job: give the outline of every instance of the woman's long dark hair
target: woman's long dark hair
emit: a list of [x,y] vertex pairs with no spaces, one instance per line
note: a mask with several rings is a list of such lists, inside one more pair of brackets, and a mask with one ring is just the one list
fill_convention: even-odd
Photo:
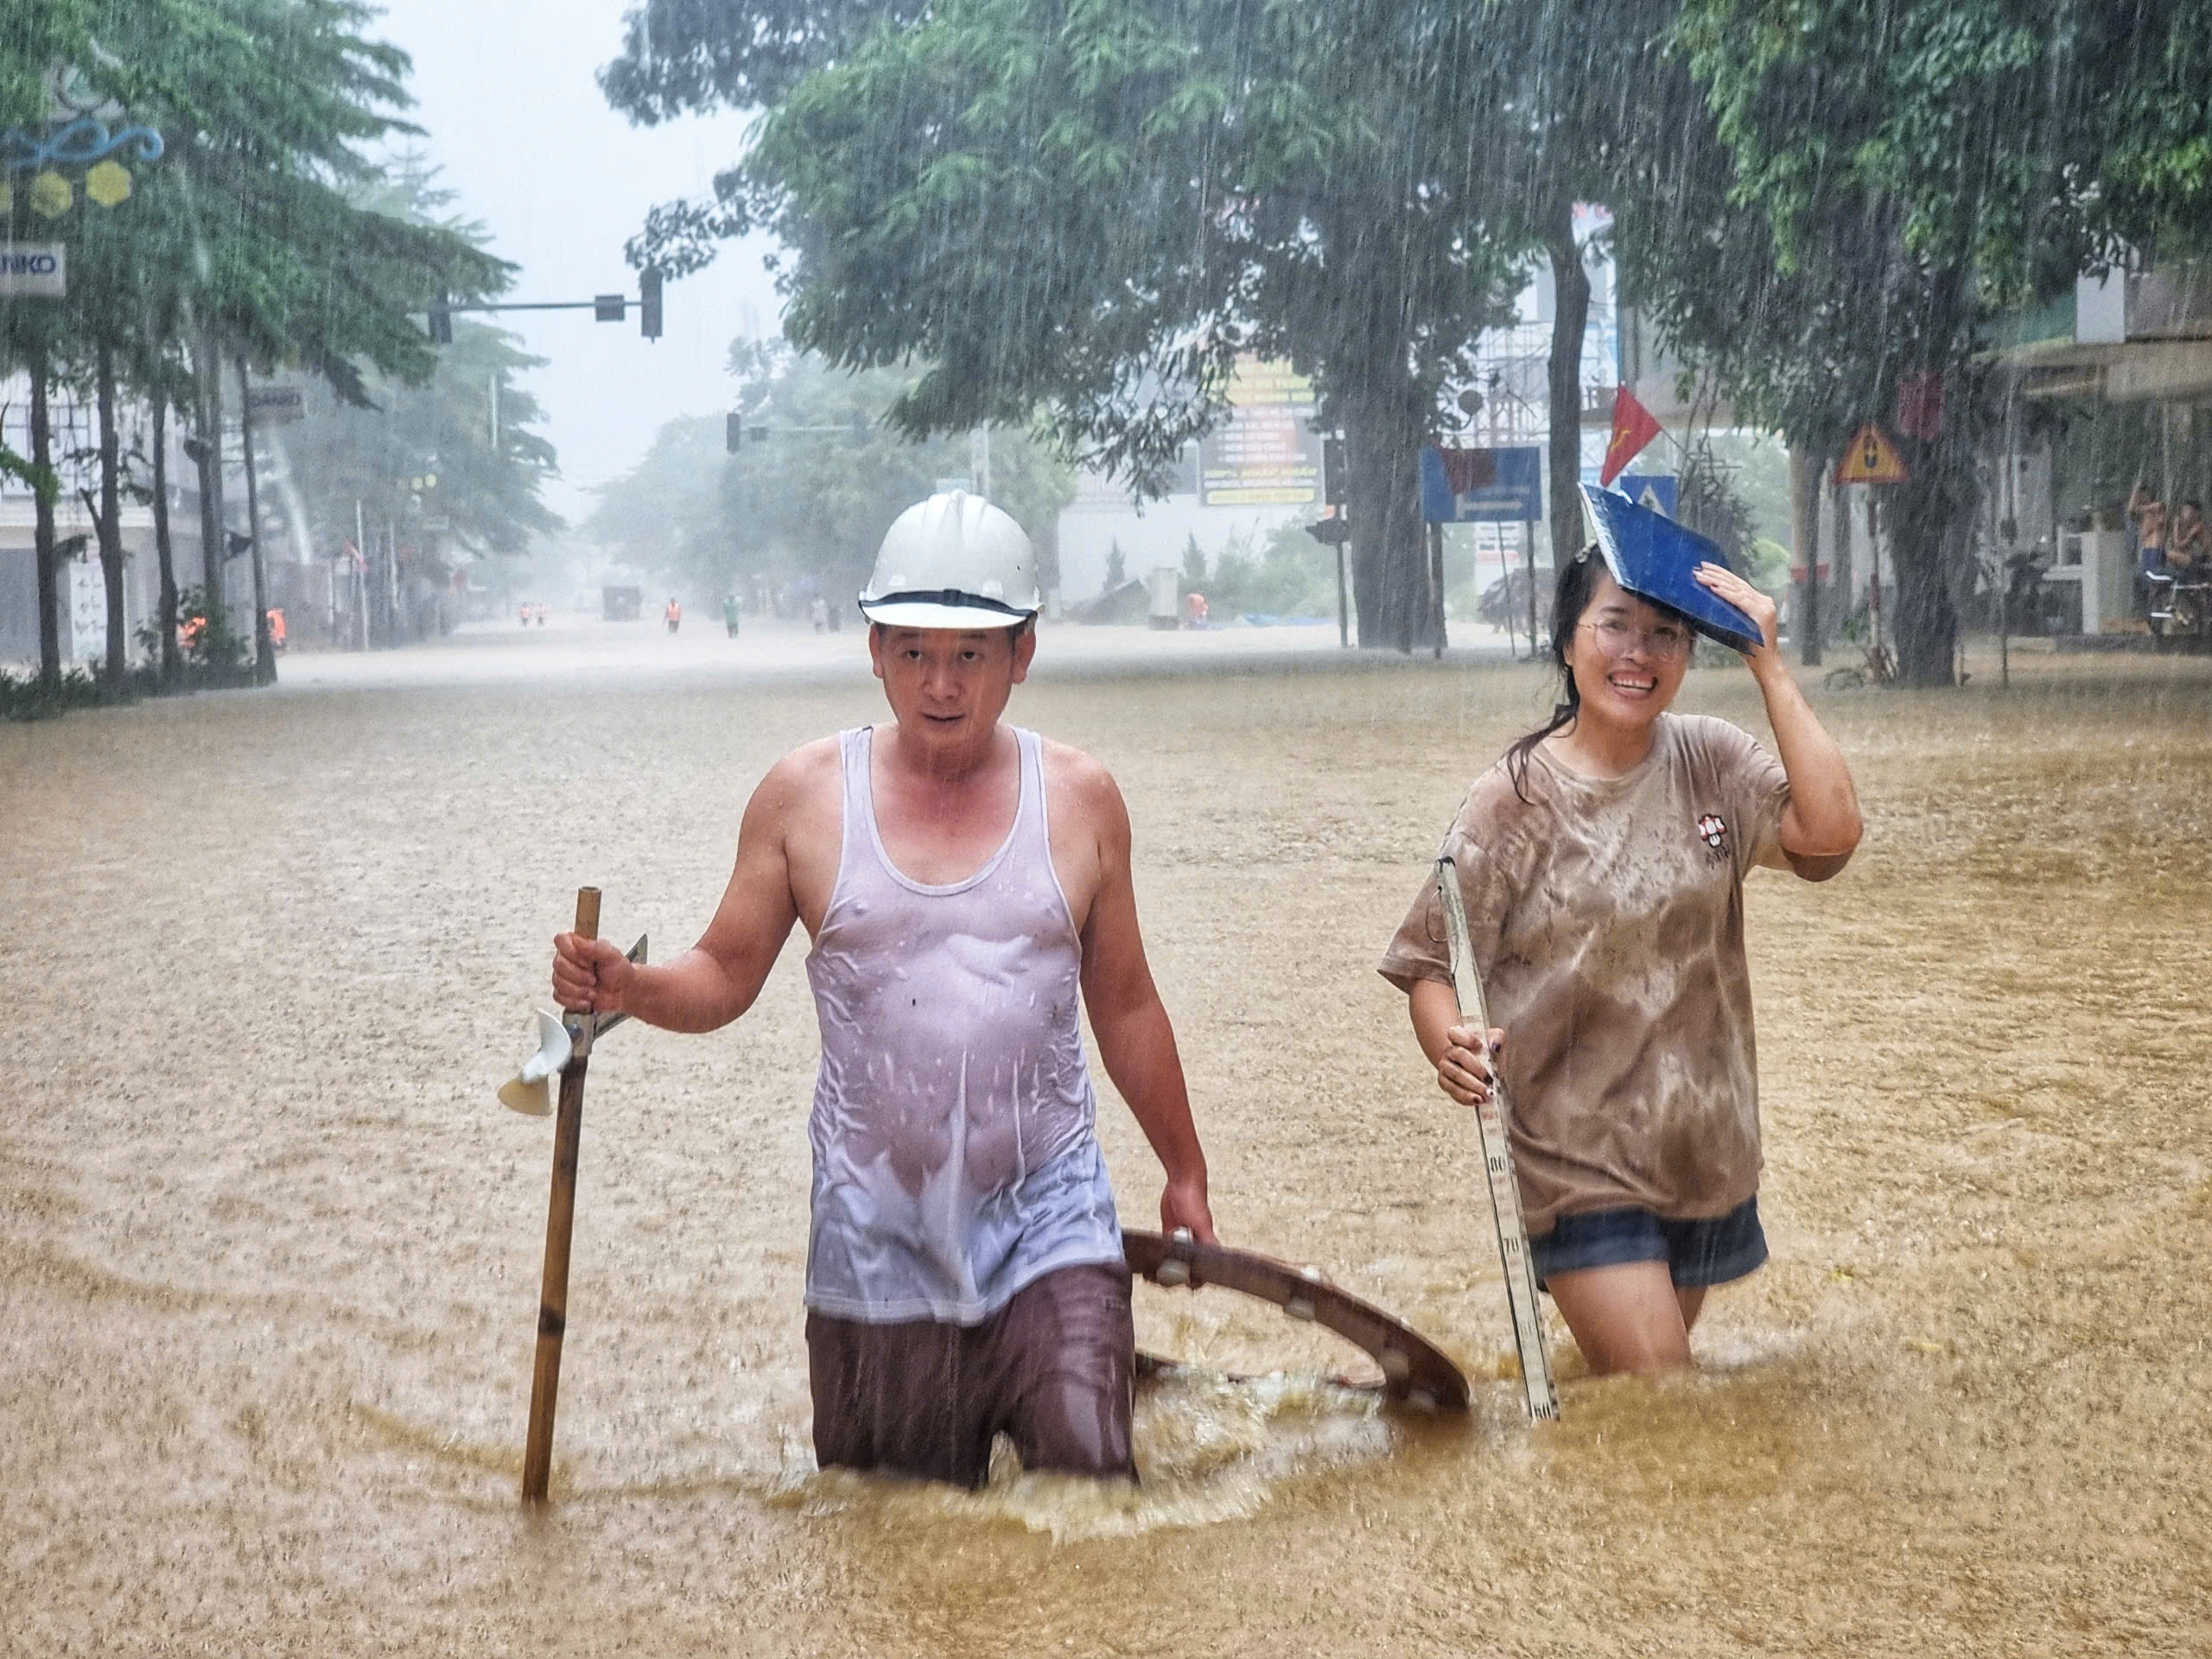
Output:
[[[1587,545],[1559,573],[1554,604],[1551,654],[1560,677],[1562,701],[1556,703],[1548,723],[1516,741],[1506,752],[1508,772],[1517,796],[1525,803],[1530,801],[1524,786],[1531,753],[1541,742],[1574,721],[1580,711],[1580,694],[1566,652],[1593,594],[1599,575],[1607,569],[1594,543]],[[1686,615],[1674,607],[1649,600],[1643,601],[1694,635],[1694,628]]]
[[1524,786],[1530,757],[1537,745],[1573,721],[1580,711],[1580,695],[1566,652],[1596,587],[1595,575],[1603,567],[1593,545],[1586,546],[1558,572],[1554,607],[1550,653],[1560,676],[1562,700],[1557,702],[1548,723],[1517,740],[1506,752],[1506,766],[1516,792],[1525,804],[1530,801]]

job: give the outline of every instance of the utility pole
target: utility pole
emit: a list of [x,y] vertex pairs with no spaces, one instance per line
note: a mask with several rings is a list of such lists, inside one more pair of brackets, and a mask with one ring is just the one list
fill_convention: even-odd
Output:
[[[39,615],[41,680],[51,688],[59,684],[60,671],[59,613],[60,578],[54,495],[41,486],[35,493],[35,556]],[[51,476],[51,436],[48,359],[42,346],[34,350],[30,362],[30,424],[31,459],[43,476]]]
[[[356,534],[353,543],[353,558],[348,563],[347,577],[351,613],[351,630],[355,637],[355,650],[365,652],[369,644],[366,611],[367,599],[366,577],[367,557],[364,503],[356,498]],[[335,594],[334,586],[334,611],[335,607]]]
[[227,551],[223,498],[222,417],[219,356],[212,326],[202,328],[194,364],[199,416],[195,461],[199,468],[203,570],[202,598],[206,613],[219,636],[228,630],[225,565]]
[[257,502],[257,467],[254,455],[251,390],[247,359],[242,353],[235,360],[241,399],[241,438],[247,493],[248,530],[255,613],[253,680],[257,686],[273,683],[276,678],[275,658],[270,627],[265,568]]

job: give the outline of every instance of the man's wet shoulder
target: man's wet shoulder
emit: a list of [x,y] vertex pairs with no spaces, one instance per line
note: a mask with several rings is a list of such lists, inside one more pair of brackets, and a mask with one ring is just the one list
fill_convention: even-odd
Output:
[[1047,786],[1056,793],[1089,804],[1103,804],[1120,800],[1120,790],[1109,767],[1088,752],[1039,734],[1039,757]]
[[842,790],[842,739],[836,734],[804,743],[782,755],[763,775],[752,794],[754,807],[781,814],[801,810],[826,796],[835,798]]

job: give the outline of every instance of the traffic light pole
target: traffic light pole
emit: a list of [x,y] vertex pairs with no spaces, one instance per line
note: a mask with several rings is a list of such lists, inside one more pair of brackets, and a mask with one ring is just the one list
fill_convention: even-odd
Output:
[[823,424],[771,426],[746,423],[741,415],[733,410],[726,416],[726,452],[737,454],[746,443],[763,443],[772,435],[839,435],[856,438],[867,436],[872,424],[863,419],[849,424]]
[[595,321],[623,321],[632,302],[639,308],[641,337],[657,340],[663,334],[662,272],[650,268],[639,271],[639,293],[635,301],[622,294],[600,295],[588,301],[518,302],[450,302],[442,296],[428,308],[428,331],[434,344],[452,344],[450,319],[454,314],[590,309],[595,312]]

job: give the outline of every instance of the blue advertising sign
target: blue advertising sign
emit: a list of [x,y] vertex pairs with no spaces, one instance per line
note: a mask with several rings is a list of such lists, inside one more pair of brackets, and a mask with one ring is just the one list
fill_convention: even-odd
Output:
[[1425,447],[1419,456],[1422,517],[1429,523],[1527,523],[1542,519],[1542,451],[1535,446],[1491,448],[1446,448]]
[[1625,472],[1618,475],[1611,487],[1640,506],[1656,512],[1671,519],[1677,517],[1678,477],[1673,474],[1645,474]]

